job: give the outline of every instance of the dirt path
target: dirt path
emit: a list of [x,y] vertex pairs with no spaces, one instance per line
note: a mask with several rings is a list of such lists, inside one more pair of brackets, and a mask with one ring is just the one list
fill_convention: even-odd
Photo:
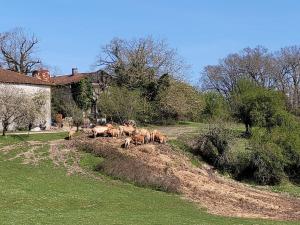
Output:
[[179,136],[183,135],[184,134],[197,134],[200,128],[199,127],[195,127],[189,126],[179,125],[181,126],[165,126],[157,127],[157,129],[168,136],[168,139],[175,139]]

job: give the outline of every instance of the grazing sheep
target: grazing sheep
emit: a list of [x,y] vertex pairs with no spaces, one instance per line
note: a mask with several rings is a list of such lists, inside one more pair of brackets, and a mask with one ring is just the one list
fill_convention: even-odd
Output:
[[119,137],[120,135],[120,130],[115,128],[111,128],[113,129],[108,129],[107,134],[111,136],[112,137]]
[[131,137],[132,139],[132,141],[135,145],[140,144],[144,144],[145,142],[145,136],[140,134],[136,134]]
[[111,124],[110,123],[106,124],[106,127],[110,128],[108,129],[113,129],[115,127]]
[[128,137],[125,139],[124,148],[129,148],[131,141],[132,143],[132,138],[130,137]]
[[153,142],[155,141],[155,136],[157,135],[161,135],[161,133],[157,130],[152,130],[154,131],[150,132],[150,141]]
[[157,141],[158,143],[165,144],[166,142],[166,136],[161,134],[156,134],[154,137],[154,141]]
[[97,126],[93,128],[92,129],[93,136],[94,138],[99,134],[106,134],[109,128],[106,126]]
[[71,140],[75,133],[76,133],[77,129],[76,127],[71,127],[68,134],[68,140]]
[[132,127],[134,126],[128,125],[129,126],[125,125],[123,126],[119,126],[119,130],[120,128],[122,130],[122,134],[124,134],[130,136],[131,136],[136,129],[137,128]]
[[144,136],[145,138],[145,143],[149,143],[151,139],[151,135],[149,131],[147,129],[141,128],[143,129],[136,129],[134,133],[136,134],[140,134]]

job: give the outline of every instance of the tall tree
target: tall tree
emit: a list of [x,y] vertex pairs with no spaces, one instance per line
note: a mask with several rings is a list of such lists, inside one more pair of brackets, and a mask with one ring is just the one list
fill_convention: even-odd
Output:
[[9,126],[22,127],[29,127],[29,123],[39,122],[35,120],[45,121],[43,112],[46,102],[45,97],[46,99],[46,93],[38,93],[34,95],[28,96],[22,89],[6,86],[3,87],[0,87],[0,119],[2,126],[2,134],[4,137],[8,130]]
[[103,47],[97,65],[116,78],[117,84],[120,85],[125,85],[130,88],[134,88],[139,87],[157,80],[162,75],[168,73],[177,76],[182,76],[186,66],[182,59],[178,55],[175,49],[170,48],[165,41],[155,40],[151,37],[137,39],[127,40],[117,38],[113,39],[110,43]]
[[37,44],[39,43],[38,39],[36,38],[34,34],[27,33],[21,28],[16,28],[14,30],[0,34],[0,64],[3,67],[16,72],[24,74],[29,74],[41,64],[41,60],[35,56],[37,48]]
[[249,79],[253,81],[258,85],[264,87],[275,87],[275,61],[273,55],[265,48],[261,46],[258,46],[254,48],[247,48],[243,49],[240,53],[230,54],[226,58],[222,59],[218,65],[214,65],[206,66],[202,74],[203,84],[204,89],[212,89],[216,90],[221,93],[227,95],[232,91],[237,83],[239,79]]
[[277,77],[278,89],[285,93],[286,95],[290,97],[290,102],[293,108],[298,108],[300,105],[300,46],[292,46],[286,47],[281,49],[276,55],[277,69],[277,74],[276,72]]

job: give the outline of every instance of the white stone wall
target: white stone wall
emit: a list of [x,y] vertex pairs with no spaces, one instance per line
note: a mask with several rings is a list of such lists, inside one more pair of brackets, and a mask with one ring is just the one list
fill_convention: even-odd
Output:
[[[41,91],[42,91],[47,94],[46,102],[44,110],[45,113],[44,118],[46,122],[46,129],[49,129],[51,125],[51,87],[49,86],[40,85],[22,84],[14,84],[0,83],[0,87],[3,86],[10,86],[10,87],[23,89],[27,94],[31,94],[33,95]],[[0,130],[2,130],[2,126],[0,122]],[[11,127],[10,126],[10,130],[12,130],[15,128]]]

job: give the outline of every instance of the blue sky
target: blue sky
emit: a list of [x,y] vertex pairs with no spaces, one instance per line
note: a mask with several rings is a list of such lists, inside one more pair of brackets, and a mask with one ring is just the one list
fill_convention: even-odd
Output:
[[1,0],[0,32],[6,31],[16,27],[23,27],[35,33],[40,40],[39,54],[45,63],[51,66],[59,68],[61,73],[70,73],[72,67],[78,67],[79,71],[88,71],[92,70],[91,66],[95,61],[101,46],[107,43],[114,37],[127,38],[143,37],[151,35],[155,38],[166,39],[172,48],[176,48],[181,56],[191,65],[191,70],[187,76],[194,82],[198,81],[200,72],[205,65],[217,63],[220,58],[249,46],[263,45],[272,50],[277,50],[284,46],[300,44],[300,1],[294,0],[203,0],[139,0],[108,0],[104,1],[86,0],[82,1],[60,0],[43,1],[33,0],[20,1],[12,0]]

